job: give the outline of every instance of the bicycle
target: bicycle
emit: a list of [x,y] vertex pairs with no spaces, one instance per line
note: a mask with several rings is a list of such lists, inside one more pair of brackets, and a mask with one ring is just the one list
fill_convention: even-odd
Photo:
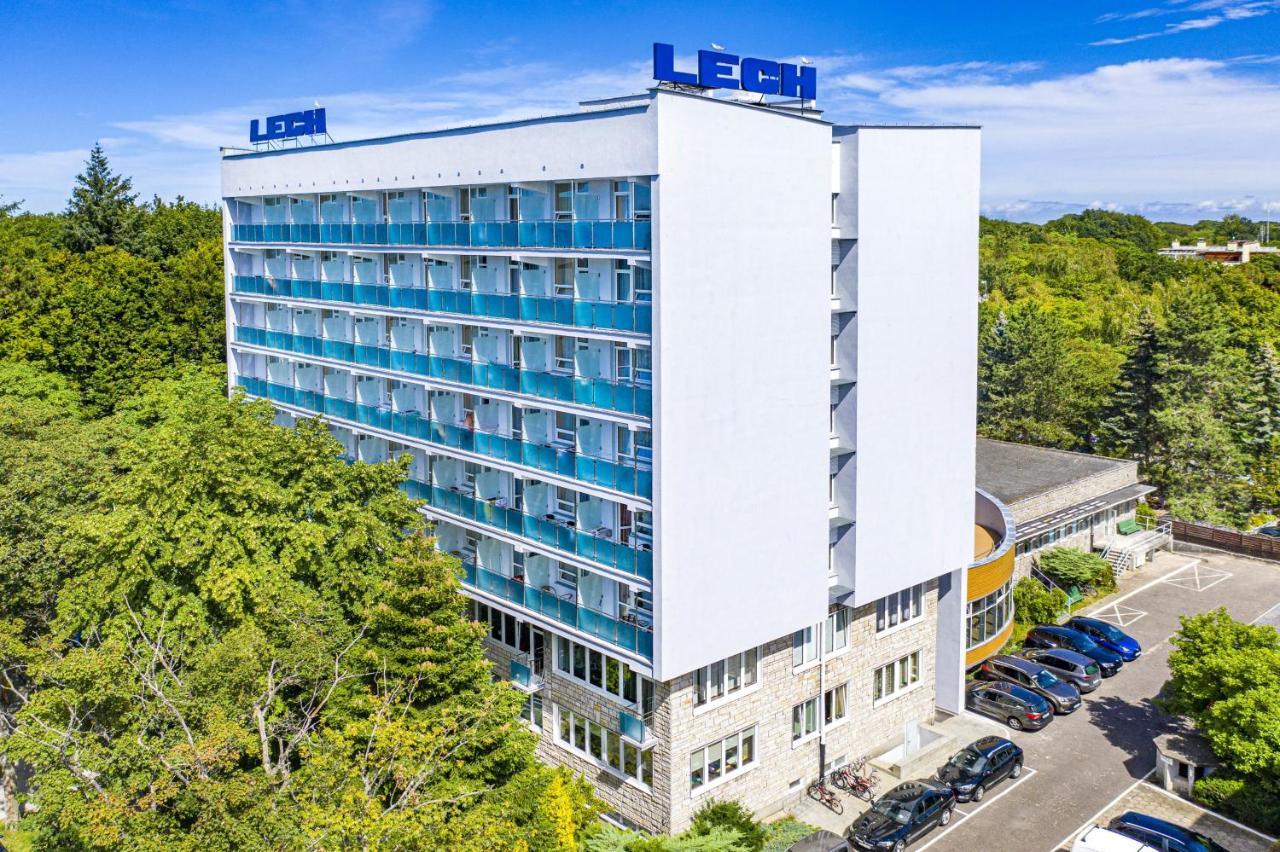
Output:
[[869,802],[873,799],[878,788],[880,779],[878,773],[873,769],[856,776],[849,789],[850,793],[857,797]]
[[837,794],[826,786],[825,777],[820,777],[808,787],[807,794],[812,798],[824,805],[838,815],[843,814],[843,806]]
[[858,783],[859,775],[865,764],[866,757],[862,757],[834,771],[831,776],[833,784],[838,788],[852,793]]

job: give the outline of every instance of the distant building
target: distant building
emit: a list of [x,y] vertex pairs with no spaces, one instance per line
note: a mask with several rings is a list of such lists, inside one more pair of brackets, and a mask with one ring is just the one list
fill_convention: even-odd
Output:
[[1253,255],[1266,254],[1280,254],[1280,248],[1261,245],[1257,240],[1230,240],[1224,245],[1209,245],[1206,240],[1200,239],[1193,245],[1183,245],[1180,241],[1174,240],[1170,247],[1157,250],[1160,255],[1181,259],[1195,258],[1230,265],[1248,263]]
[[976,485],[1005,505],[1012,514],[1016,529],[1014,579],[1029,575],[1037,554],[1047,547],[1064,546],[1099,552],[1119,571],[1143,565],[1155,550],[1170,543],[1169,531],[1162,525],[1148,526],[1135,521],[1137,500],[1156,489],[1139,481],[1137,462],[979,438],[976,449]]

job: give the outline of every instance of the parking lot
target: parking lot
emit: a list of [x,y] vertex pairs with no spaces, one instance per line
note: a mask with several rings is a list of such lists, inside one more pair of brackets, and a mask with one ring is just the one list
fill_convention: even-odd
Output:
[[[989,731],[1013,738],[1025,751],[1028,770],[1017,782],[1006,781],[979,805],[961,804],[951,825],[928,835],[911,848],[919,850],[1055,850],[1068,847],[1078,831],[1111,816],[1110,811],[1127,796],[1147,792],[1136,784],[1154,769],[1153,735],[1176,729],[1176,723],[1156,708],[1153,702],[1166,678],[1169,640],[1179,627],[1179,617],[1225,606],[1234,618],[1247,621],[1280,619],[1280,566],[1217,553],[1208,555],[1162,554],[1148,566],[1122,578],[1117,594],[1086,612],[1117,625],[1140,641],[1145,653],[1085,699],[1084,707],[1069,716],[1059,717],[1042,732],[1016,734],[990,719]],[[1192,808],[1200,822],[1197,829],[1213,837],[1213,822]],[[1228,849],[1250,851],[1235,837],[1221,841]]]

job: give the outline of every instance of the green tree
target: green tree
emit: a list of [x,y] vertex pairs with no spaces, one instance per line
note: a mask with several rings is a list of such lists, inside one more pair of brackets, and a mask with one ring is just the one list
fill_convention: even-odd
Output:
[[1057,584],[1064,587],[1088,585],[1098,587],[1109,588],[1115,584],[1111,566],[1097,554],[1069,547],[1054,547],[1043,552],[1038,557],[1039,567]]
[[221,216],[218,210],[188,201],[181,196],[169,204],[157,196],[139,210],[139,230],[128,247],[134,255],[157,261],[182,255],[198,248],[203,243],[214,243],[221,249]]
[[1154,428],[1153,413],[1160,407],[1158,362],[1159,338],[1154,319],[1149,310],[1143,310],[1131,340],[1131,348],[1122,368],[1109,402],[1103,413],[1100,428],[1103,446],[1114,454],[1139,460],[1146,464],[1149,460]]
[[1124,241],[1151,252],[1165,244],[1165,237],[1161,230],[1142,216],[1094,209],[1088,209],[1078,214],[1067,214],[1044,225],[1045,230],[1102,240],[1111,239]]
[[1227,523],[1232,522],[1244,506],[1247,483],[1243,479],[1244,464],[1230,429],[1207,403],[1199,403],[1164,409],[1154,415],[1155,431],[1150,462],[1146,468],[1147,475],[1161,490],[1172,514],[1179,518]]
[[1271,343],[1264,343],[1260,348],[1253,362],[1250,381],[1243,399],[1239,404],[1239,422],[1243,442],[1253,457],[1258,458],[1270,451],[1275,439],[1280,436],[1280,359]]
[[112,171],[105,153],[99,143],[94,144],[83,172],[78,175],[66,212],[64,240],[69,249],[79,252],[86,252],[100,246],[127,246],[134,240],[137,232],[139,215],[130,179]]
[[694,814],[690,830],[691,835],[708,836],[718,829],[726,829],[737,834],[741,848],[758,852],[764,848],[767,835],[765,828],[754,817],[751,811],[737,801],[718,801],[712,800],[705,804]]
[[1049,589],[1037,579],[1030,577],[1024,577],[1015,584],[1013,591],[1015,619],[1020,623],[1027,624],[1054,623],[1068,608],[1068,599],[1065,591],[1060,588]]

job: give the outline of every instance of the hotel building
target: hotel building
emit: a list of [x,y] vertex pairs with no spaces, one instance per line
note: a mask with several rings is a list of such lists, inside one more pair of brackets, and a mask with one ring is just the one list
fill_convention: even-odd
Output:
[[660,88],[635,97],[588,104],[572,114],[353,142],[223,156],[230,385],[275,403],[281,423],[321,416],[353,461],[412,458],[408,491],[433,523],[439,547],[460,559],[475,617],[490,625],[489,651],[500,673],[528,695],[524,718],[541,733],[539,755],[586,774],[620,821],[654,831],[680,831],[707,798],[735,798],[765,814],[800,795],[823,767],[890,749],[962,701],[964,665],[995,649],[1008,619],[971,631],[972,609],[1012,574],[1012,521],[996,500],[975,492],[975,377],[979,130],[968,127],[834,126],[810,112]]

